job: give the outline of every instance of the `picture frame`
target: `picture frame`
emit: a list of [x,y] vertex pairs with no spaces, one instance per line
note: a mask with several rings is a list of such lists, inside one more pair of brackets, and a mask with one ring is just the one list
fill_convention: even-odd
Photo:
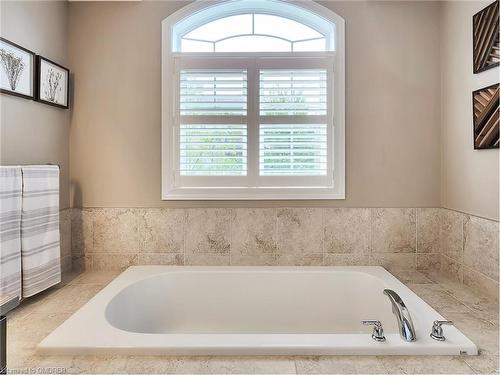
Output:
[[33,100],[35,95],[35,71],[36,57],[35,53],[0,36],[0,92],[6,94]]
[[500,121],[499,95],[500,85],[498,83],[473,91],[472,95],[473,115],[473,136],[474,148],[475,150],[486,149],[494,149],[499,148],[499,119]]
[[61,108],[68,109],[69,107],[70,70],[59,64],[44,57],[37,55],[36,83],[35,87],[36,91],[35,96],[35,100],[45,104]]
[[473,73],[476,74],[500,65],[500,48],[499,21],[499,2],[495,1],[477,13],[473,15]]

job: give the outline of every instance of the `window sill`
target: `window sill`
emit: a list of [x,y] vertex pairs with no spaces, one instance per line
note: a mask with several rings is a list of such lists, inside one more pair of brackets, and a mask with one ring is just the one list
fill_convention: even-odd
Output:
[[304,200],[345,199],[345,195],[344,191],[338,191],[331,187],[273,187],[271,188],[177,188],[163,192],[162,196],[162,200],[170,201],[181,200]]

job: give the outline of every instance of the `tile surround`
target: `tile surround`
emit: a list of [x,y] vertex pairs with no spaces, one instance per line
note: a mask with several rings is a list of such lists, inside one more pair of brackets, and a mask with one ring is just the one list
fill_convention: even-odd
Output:
[[71,231],[71,209],[64,209],[60,211],[59,219],[60,235],[61,266],[62,273],[69,273],[72,269],[72,264]]
[[276,211],[277,222],[278,254],[278,264],[288,266],[295,265],[314,266],[323,264],[323,210],[318,208],[281,208]]
[[485,275],[493,279],[498,279],[499,275],[499,224],[495,222],[486,220],[470,216],[464,223],[464,248],[463,261],[464,265],[474,270],[482,272]]
[[372,240],[372,253],[416,253],[416,210],[412,208],[376,208],[371,210]]
[[463,256],[463,228],[464,222],[467,218],[467,215],[459,212],[444,209],[440,211],[441,224],[440,229],[440,237],[441,253],[452,259],[461,261]]
[[332,208],[327,208],[322,211],[324,216],[323,223],[325,253],[332,254],[346,254],[369,255],[371,247],[370,229],[371,217],[371,210],[364,208],[350,208],[346,209]]
[[64,244],[63,259],[69,263],[68,238],[70,232],[73,268],[120,270],[136,264],[194,265],[380,265],[392,270],[403,269],[438,270],[466,285],[482,289],[491,295],[498,294],[498,243],[499,223],[442,208],[199,208],[181,209],[159,208],[88,208],[61,211],[61,237]]
[[441,262],[440,271],[445,274],[470,287],[480,290],[498,300],[499,288],[499,222],[470,215],[446,209],[441,209],[440,242]]
[[278,254],[277,227],[276,209],[250,209],[240,208],[234,210],[234,215],[231,227],[231,255],[249,259],[256,258],[255,260],[262,259],[276,259]]

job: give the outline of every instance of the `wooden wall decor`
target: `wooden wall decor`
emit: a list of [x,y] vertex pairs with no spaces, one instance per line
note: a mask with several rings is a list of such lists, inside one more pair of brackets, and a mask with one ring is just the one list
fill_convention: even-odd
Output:
[[500,49],[499,26],[499,1],[494,2],[473,16],[473,69],[474,73],[478,73],[496,66],[500,65]]
[[482,149],[499,148],[499,121],[500,117],[499,100],[499,84],[497,84],[474,91],[472,95],[473,99],[473,115],[474,145],[474,149]]

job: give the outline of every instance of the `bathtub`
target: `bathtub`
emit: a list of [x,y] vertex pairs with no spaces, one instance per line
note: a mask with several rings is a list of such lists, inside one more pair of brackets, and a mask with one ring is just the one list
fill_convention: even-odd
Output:
[[[453,325],[444,327],[446,341],[434,341],[429,335],[433,321],[445,319],[382,267],[205,267],[135,266],[127,269],[66,321],[46,337],[38,346],[38,351],[44,354],[73,355],[100,354],[162,355],[477,355],[477,347]],[[392,289],[400,295],[411,313],[418,341],[406,342],[401,339],[389,299],[382,293],[385,288]],[[372,328],[362,325],[361,321],[369,319],[381,320],[387,341],[379,343],[371,338]]]

